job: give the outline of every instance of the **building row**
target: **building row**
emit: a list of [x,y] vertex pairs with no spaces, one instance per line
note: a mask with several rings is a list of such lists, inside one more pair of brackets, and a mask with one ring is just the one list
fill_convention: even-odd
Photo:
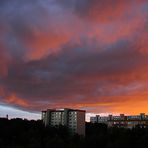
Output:
[[62,125],[68,127],[68,128],[72,134],[73,133],[74,133],[85,136],[85,111],[83,110],[79,110],[69,109],[65,108],[65,109],[58,110],[54,109],[47,109],[46,111],[42,111],[42,118],[43,122],[45,125],[46,126],[57,126]]
[[[57,126],[62,125],[68,127],[68,128],[72,134],[73,133],[85,136],[85,110],[81,110],[71,109],[66,108],[64,109],[58,109],[60,110],[54,109],[48,109],[44,111],[42,111],[42,119],[45,126]],[[112,127],[116,126],[117,127],[132,128],[138,125],[141,127],[147,127],[148,125],[148,115],[144,114],[146,113],[142,113],[138,115],[133,115],[129,116],[122,114],[121,114],[118,116],[108,115],[110,116],[103,116],[97,115],[93,117],[90,117],[90,122],[93,123],[103,123],[108,125],[108,127]]]
[[94,117],[90,117],[90,122],[93,123],[102,123],[106,124],[110,127],[116,126],[119,127],[132,128],[138,125],[142,127],[144,127],[148,126],[148,115],[144,114],[146,113],[141,113],[140,115],[136,115],[126,116],[124,114],[120,114],[120,116],[112,116],[114,115],[104,116],[97,115]]

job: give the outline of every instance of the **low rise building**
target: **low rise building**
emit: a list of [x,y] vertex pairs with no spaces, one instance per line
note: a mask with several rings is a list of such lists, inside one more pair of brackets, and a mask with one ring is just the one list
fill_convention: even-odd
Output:
[[145,115],[145,113],[142,113],[139,115],[125,116],[124,114],[120,114],[120,116],[114,116],[112,115],[100,117],[101,116],[97,115],[94,117],[90,117],[90,122],[93,123],[104,123],[108,125],[110,127],[116,126],[119,127],[132,128],[138,125],[142,127],[144,127],[148,126],[148,115]]
[[101,117],[100,115],[96,115],[95,117],[90,117],[90,121],[93,123],[107,123],[107,122],[109,119],[110,118],[105,116]]
[[83,110],[66,109],[61,110],[49,109],[45,110],[47,111],[42,111],[42,118],[43,122],[45,125],[46,126],[56,126],[60,125],[67,126],[71,132],[72,133],[77,133],[77,134],[85,136],[85,111]]

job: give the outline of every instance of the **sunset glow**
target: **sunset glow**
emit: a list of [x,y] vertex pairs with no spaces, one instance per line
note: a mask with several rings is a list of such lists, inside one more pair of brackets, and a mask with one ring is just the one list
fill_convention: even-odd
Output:
[[[36,0],[35,2],[32,0],[1,0],[0,3],[0,113],[4,106],[29,112],[37,112],[49,108],[63,108],[67,107],[81,109],[86,109],[87,113],[98,114],[112,113],[117,114],[123,113],[128,114],[138,114],[141,112],[148,114],[148,24],[148,0]],[[17,115],[20,115],[18,110]]]

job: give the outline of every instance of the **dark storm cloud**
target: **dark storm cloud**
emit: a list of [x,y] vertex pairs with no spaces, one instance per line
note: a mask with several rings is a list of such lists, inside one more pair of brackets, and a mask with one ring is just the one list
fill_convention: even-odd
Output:
[[146,9],[147,3],[143,0],[128,1],[114,0],[101,1],[93,0],[62,0],[64,1],[56,0],[12,0],[2,0],[0,3],[0,77],[0,102],[21,108],[37,110],[47,107],[85,107],[89,106],[92,110],[98,105],[104,104],[100,111],[108,108],[109,110],[114,106],[109,106],[110,103],[120,103],[129,100],[133,100],[127,95],[143,94],[147,90],[148,70],[147,66],[148,62],[147,41],[147,30]]
[[[65,102],[68,98],[72,101],[80,101],[79,96],[82,96],[84,99],[95,94],[99,96],[117,95],[112,93],[112,91],[109,91],[110,87],[115,87],[115,89],[120,85],[126,85],[134,81],[139,81],[143,78],[136,79],[136,76],[141,75],[141,73],[134,73],[130,79],[129,77],[136,68],[143,70],[147,69],[146,66],[141,67],[141,65],[148,64],[147,56],[140,53],[136,47],[124,46],[128,43],[126,41],[120,43],[113,48],[105,50],[101,52],[97,52],[97,51],[93,53],[90,51],[85,50],[85,57],[80,50],[67,49],[67,50],[57,55],[51,55],[44,59],[38,61],[25,63],[25,62],[17,60],[9,69],[10,71],[9,76],[5,77],[3,87],[4,85],[9,94],[13,93],[22,98],[31,100],[38,101],[42,99],[43,102],[49,100],[52,102],[58,102],[58,100],[62,100]],[[100,97],[97,101],[103,101]],[[87,102],[91,101],[93,100],[84,100]],[[115,86],[111,85],[115,82]],[[123,45],[123,48],[118,49]],[[78,48],[84,48],[83,46]],[[122,93],[119,95],[123,95]],[[104,90],[101,89],[104,88]]]
[[132,12],[134,7],[138,4],[140,5],[145,3],[147,1],[145,0],[108,0],[80,0],[82,1],[76,0],[66,0],[60,1],[62,0],[56,0],[56,2],[57,2],[65,8],[70,10],[81,18],[83,18],[89,21],[98,21],[101,23],[110,22],[114,20],[124,19],[124,15],[126,15],[126,17],[130,17],[130,13]]

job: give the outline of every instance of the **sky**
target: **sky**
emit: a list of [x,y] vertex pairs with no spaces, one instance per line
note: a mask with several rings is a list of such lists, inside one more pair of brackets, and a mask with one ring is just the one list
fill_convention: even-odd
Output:
[[0,117],[4,116],[8,114],[12,117],[22,117],[32,119],[40,118],[40,111],[49,108],[70,108],[85,109],[89,115],[94,114],[106,114],[111,113],[116,114],[120,113],[131,114],[138,114],[142,112],[148,113],[148,22],[148,0],[35,0],[0,0]]

